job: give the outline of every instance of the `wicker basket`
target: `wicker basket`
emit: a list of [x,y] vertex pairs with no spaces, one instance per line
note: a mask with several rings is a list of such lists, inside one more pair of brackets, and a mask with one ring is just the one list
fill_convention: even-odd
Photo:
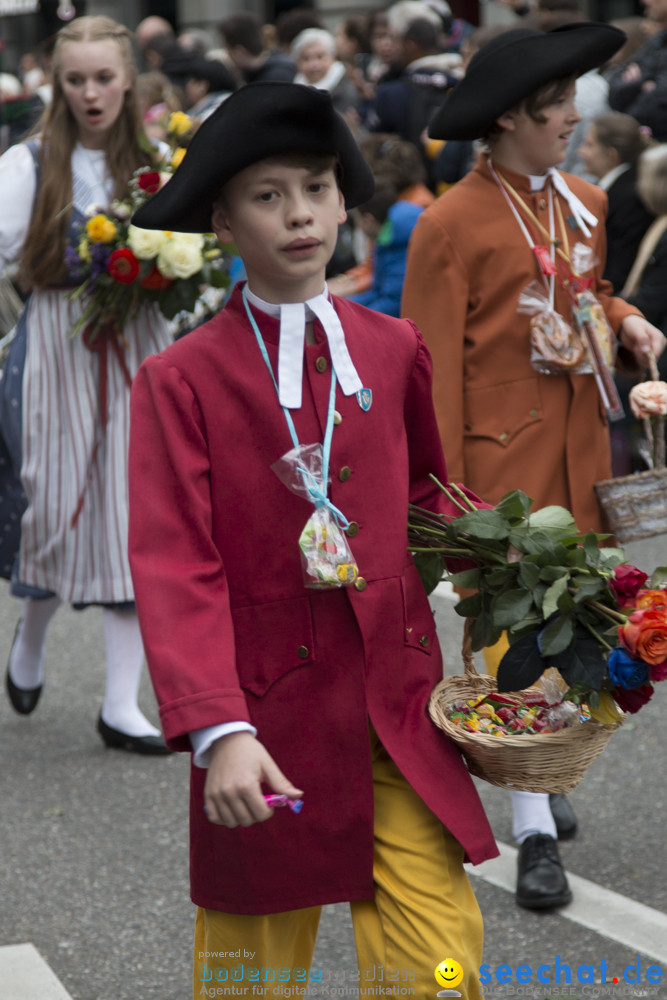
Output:
[[[655,467],[643,472],[601,481],[595,485],[596,493],[609,522],[610,528],[619,542],[623,543],[667,533],[667,470],[665,466],[665,449],[664,420],[657,420],[657,432],[655,438]],[[651,355],[649,367],[652,380],[660,380],[655,360]],[[649,445],[653,444],[650,421],[644,420]]]
[[595,484],[595,490],[609,522],[609,526],[619,543],[623,543],[667,533],[667,468],[656,468],[643,472],[602,481]]
[[554,733],[524,734],[502,738],[482,733],[471,733],[451,723],[446,714],[447,705],[458,699],[481,698],[496,691],[496,679],[486,674],[480,674],[475,670],[466,627],[463,654],[465,674],[446,678],[434,688],[429,703],[429,712],[434,723],[456,742],[464,755],[470,773],[498,787],[535,792],[568,793],[581,781],[588,767],[605,748],[612,734],[621,725],[604,726],[592,719]]

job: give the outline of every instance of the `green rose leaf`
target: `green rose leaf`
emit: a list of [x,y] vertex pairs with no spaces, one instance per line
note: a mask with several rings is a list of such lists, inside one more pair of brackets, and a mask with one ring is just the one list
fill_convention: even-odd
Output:
[[498,671],[497,680],[498,692],[523,690],[535,683],[546,669],[546,664],[539,651],[538,644],[538,632],[533,630],[519,639],[511,645],[501,660]]
[[648,582],[649,589],[660,589],[667,586],[667,567],[661,566],[654,570]]
[[493,604],[492,613],[494,624],[499,627],[504,628],[520,623],[527,615],[533,603],[533,596],[531,592],[513,590],[500,594]]
[[463,533],[480,539],[497,540],[504,540],[509,536],[510,527],[504,516],[495,509],[483,509],[465,514],[455,520],[452,524],[458,534]]
[[442,579],[444,571],[444,558],[439,552],[420,552],[413,555],[414,562],[427,594],[431,593]]
[[476,568],[462,571],[448,575],[449,581],[455,586],[463,588],[476,589],[479,585],[481,577],[481,570]]
[[543,656],[549,657],[565,650],[572,641],[574,634],[574,627],[570,616],[561,614],[551,620],[539,633],[539,644]]
[[491,616],[488,612],[484,611],[475,619],[470,622],[470,633],[471,646],[473,650],[477,651],[485,647],[492,645],[500,638],[501,630],[494,626]]
[[559,610],[559,600],[567,591],[569,576],[566,574],[555,580],[555,582],[549,587],[544,596],[542,604],[543,613],[545,618],[549,618]]
[[538,528],[559,539],[564,533],[577,533],[577,527],[571,513],[563,507],[551,505],[540,509],[530,514],[530,528]]
[[599,691],[607,674],[606,660],[598,643],[583,626],[577,626],[574,641],[562,652],[545,657],[547,664],[556,668],[570,687],[576,684]]
[[455,607],[456,613],[463,617],[476,618],[482,611],[482,596],[478,593],[465,598],[458,602]]
[[533,501],[522,490],[514,490],[504,496],[497,505],[495,509],[501,513],[508,521],[520,521],[529,516],[530,512],[530,507]]
[[519,562],[519,580],[522,586],[528,590],[533,590],[539,582],[541,573],[540,568],[536,563],[524,559]]

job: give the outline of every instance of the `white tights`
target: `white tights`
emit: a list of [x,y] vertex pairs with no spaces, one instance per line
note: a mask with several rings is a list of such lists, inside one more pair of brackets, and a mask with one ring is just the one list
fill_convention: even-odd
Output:
[[[118,610],[105,608],[103,612],[107,668],[105,693],[101,716],[108,725],[132,736],[158,735],[159,731],[151,724],[138,707],[137,699],[144,654],[137,614],[132,610]],[[18,687],[30,690],[42,684],[44,676],[44,650],[49,625],[60,603],[60,599],[56,596],[40,600],[24,598],[22,616],[17,635],[11,654],[9,668],[12,680]]]

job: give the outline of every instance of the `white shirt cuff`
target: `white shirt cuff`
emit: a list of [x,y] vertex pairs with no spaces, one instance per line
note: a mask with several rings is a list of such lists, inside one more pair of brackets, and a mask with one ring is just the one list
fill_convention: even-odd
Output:
[[257,734],[257,729],[245,721],[237,721],[204,728],[191,732],[189,736],[193,751],[193,762],[195,766],[206,769],[210,763],[210,749],[213,743],[225,736],[237,732],[250,732],[254,738]]

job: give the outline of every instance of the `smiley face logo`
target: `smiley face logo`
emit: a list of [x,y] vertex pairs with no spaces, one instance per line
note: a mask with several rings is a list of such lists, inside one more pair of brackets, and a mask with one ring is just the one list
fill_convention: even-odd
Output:
[[435,969],[434,974],[436,981],[441,985],[448,988],[454,988],[460,984],[464,975],[462,966],[455,960],[451,958],[447,958],[440,962]]

